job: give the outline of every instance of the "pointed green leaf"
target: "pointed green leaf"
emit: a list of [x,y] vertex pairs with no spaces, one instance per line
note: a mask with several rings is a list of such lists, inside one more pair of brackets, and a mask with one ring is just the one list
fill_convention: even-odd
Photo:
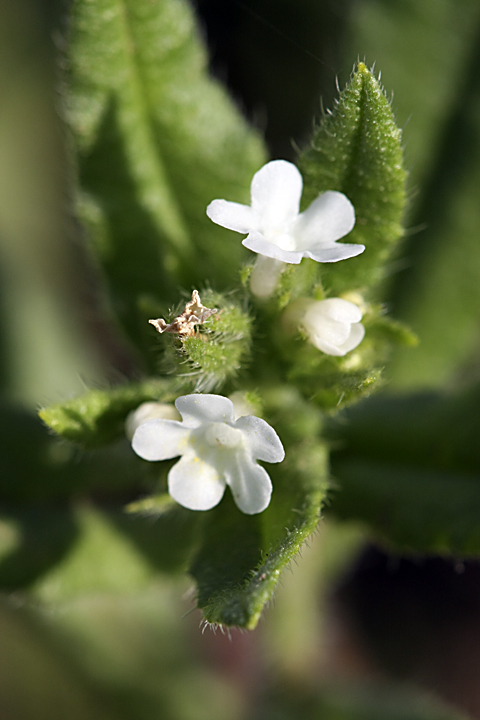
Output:
[[198,585],[197,601],[208,623],[252,629],[256,626],[264,606],[272,597],[281,572],[298,552],[303,544],[316,529],[327,484],[327,453],[324,445],[316,438],[319,428],[318,412],[305,404],[293,390],[276,388],[266,400],[271,412],[275,412],[275,426],[286,447],[286,460],[278,465],[265,465],[272,479],[274,490],[270,505],[262,514],[251,516],[243,515],[236,507],[228,493],[217,508],[206,513],[198,551],[193,560],[190,571]]
[[39,413],[42,420],[59,436],[88,448],[99,447],[125,435],[125,419],[128,413],[137,408],[142,402],[152,401],[173,402],[176,396],[166,381],[153,379],[144,382],[126,384],[110,390],[95,389],[82,396],[42,409]]
[[262,163],[265,155],[258,139],[247,126],[218,84],[207,76],[207,59],[194,24],[193,12],[184,0],[76,0],[72,10],[69,67],[70,90],[68,112],[77,150],[80,189],[79,214],[88,227],[94,251],[107,279],[113,307],[130,337],[148,358],[152,344],[143,303],[161,302],[165,308],[178,302],[177,285],[198,287],[207,278],[220,288],[228,286],[235,280],[244,251],[237,237],[225,238],[225,231],[209,221],[204,213],[210,200],[223,197],[246,202],[252,175]]
[[356,225],[344,241],[364,244],[367,248],[363,254],[355,258],[322,266],[322,282],[331,295],[376,284],[382,277],[385,265],[393,245],[402,235],[402,218],[406,201],[405,190],[406,175],[403,166],[400,130],[396,126],[390,105],[379,83],[363,63],[359,64],[350,82],[341,94],[331,113],[325,114],[319,126],[314,133],[311,145],[299,158],[299,166],[304,177],[303,203],[305,207],[324,191],[337,190],[345,193],[355,207]]
[[477,387],[457,396],[430,393],[403,397],[374,398],[353,409],[337,424],[329,430],[337,448],[332,454],[332,472],[339,488],[330,507],[339,518],[363,520],[385,539],[405,550],[447,553],[462,556],[480,553],[480,453],[477,439],[480,428],[479,408],[480,392]]

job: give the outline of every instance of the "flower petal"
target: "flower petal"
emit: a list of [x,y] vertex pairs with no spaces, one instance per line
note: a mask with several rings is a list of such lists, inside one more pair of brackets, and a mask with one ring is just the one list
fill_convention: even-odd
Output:
[[175,401],[175,405],[182,417],[186,427],[193,428],[199,427],[201,424],[213,422],[233,422],[235,418],[233,404],[228,398],[213,394],[191,394],[189,395],[181,396]]
[[[362,313],[359,307],[353,303],[342,298],[330,298],[316,303],[319,310],[333,320],[343,323],[357,323],[361,321],[362,317]],[[310,313],[314,311],[314,305],[309,309]]]
[[319,244],[329,244],[345,236],[353,229],[355,222],[355,212],[352,204],[344,194],[336,191],[327,191],[314,200],[306,211],[300,214],[295,226],[295,234],[297,238],[299,248],[308,249]]
[[333,356],[343,356],[345,353],[337,345],[327,341],[323,335],[315,335],[311,334],[309,339],[312,344],[323,353]]
[[281,261],[268,257],[262,255],[258,255],[250,277],[250,291],[257,297],[265,299],[269,297],[274,291],[277,285],[280,276],[285,267],[285,263]]
[[350,324],[346,323],[338,323],[325,316],[319,315],[315,319],[305,318],[303,323],[305,328],[309,334],[314,345],[319,347],[321,343],[334,347],[338,347],[348,340],[350,332]]
[[182,454],[186,450],[191,432],[188,428],[178,421],[158,419],[154,419],[141,424],[136,430],[133,436],[132,443],[133,450],[141,457],[146,460],[153,461],[157,461],[170,459]]
[[226,471],[226,482],[231,488],[234,499],[237,505],[241,511],[247,514],[256,514],[262,512],[269,504],[272,491],[272,484],[269,476],[265,469],[256,463],[247,454],[238,454]]
[[267,422],[260,418],[253,416],[244,416],[235,421],[235,427],[241,430],[247,438],[248,446],[251,456],[256,459],[272,463],[281,462],[285,456],[285,452],[280,439],[275,431]]
[[342,356],[346,354],[358,346],[362,341],[365,335],[365,330],[364,326],[360,323],[352,324],[350,334],[348,339],[341,345],[337,348]]
[[261,233],[256,232],[252,232],[242,242],[243,245],[254,252],[260,255],[292,264],[299,264],[303,256],[302,252],[284,250],[273,243],[268,241]]
[[302,177],[296,166],[289,162],[282,160],[276,160],[268,163],[255,174],[251,186],[251,205],[256,222],[256,226],[264,232],[269,229],[288,228],[293,224],[298,215],[303,183]]
[[250,206],[219,199],[211,202],[207,208],[206,212],[208,217],[215,223],[228,229],[242,233],[247,233],[255,229],[254,215]]
[[168,475],[168,485],[169,493],[173,499],[181,505],[191,510],[208,510],[216,506],[222,498],[225,490],[225,481],[221,479],[216,469],[211,465],[204,462],[193,453],[189,453],[181,458],[171,469]]
[[360,254],[365,250],[365,246],[360,244],[334,243],[327,245],[312,246],[310,249],[303,252],[303,256],[310,258],[318,262],[326,263],[329,262],[337,262],[346,259],[352,258]]

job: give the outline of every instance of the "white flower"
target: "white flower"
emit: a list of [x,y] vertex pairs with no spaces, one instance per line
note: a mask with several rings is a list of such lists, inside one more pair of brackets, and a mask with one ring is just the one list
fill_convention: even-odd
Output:
[[133,450],[141,457],[151,461],[168,460],[180,455],[181,459],[172,467],[168,475],[169,494],[181,505],[192,510],[208,510],[216,506],[223,497],[226,485],[230,487],[237,505],[244,513],[255,514],[263,511],[269,505],[272,489],[272,483],[266,470],[256,463],[256,459],[273,463],[281,462],[284,457],[284,449],[278,436],[271,426],[262,419],[252,416],[245,416],[235,420],[233,403],[226,397],[210,394],[193,394],[177,398],[175,405],[182,417],[182,422],[162,419],[149,420],[138,427],[132,441]]
[[[336,191],[328,191],[319,196],[304,213],[298,213],[303,184],[302,176],[294,164],[283,160],[276,160],[268,163],[254,175],[251,186],[251,206],[216,199],[207,207],[207,215],[216,224],[241,233],[248,233],[242,244],[253,252],[277,262],[261,263],[262,280],[253,279],[252,293],[267,297],[273,290],[284,263],[299,264],[304,256],[319,262],[335,262],[353,257],[364,251],[365,247],[359,244],[337,244],[337,240],[345,236],[353,229],[355,222],[354,208],[346,196]],[[264,286],[269,274],[274,276],[270,283],[273,287],[267,292]]]
[[362,318],[362,313],[358,306],[351,302],[340,298],[332,298],[316,302],[312,300],[309,304],[300,321],[301,325],[306,332],[313,345],[326,354],[337,356],[343,356],[358,346],[365,336],[365,327],[359,322]]

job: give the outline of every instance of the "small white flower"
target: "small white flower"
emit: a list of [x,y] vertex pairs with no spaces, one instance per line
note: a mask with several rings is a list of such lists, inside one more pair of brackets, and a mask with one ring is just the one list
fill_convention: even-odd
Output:
[[312,301],[307,307],[300,321],[301,326],[305,331],[313,345],[326,354],[337,356],[343,356],[358,346],[364,338],[365,328],[360,322],[362,318],[362,313],[358,306],[351,302],[340,298],[331,298],[320,301]]
[[149,420],[138,427],[132,439],[133,450],[142,458],[152,461],[168,460],[180,455],[181,459],[172,467],[168,475],[169,494],[181,505],[192,510],[208,510],[216,506],[223,497],[226,485],[230,487],[237,505],[244,513],[255,514],[263,511],[269,505],[272,489],[272,483],[266,470],[258,464],[257,460],[274,463],[284,460],[284,449],[278,436],[271,426],[262,419],[252,416],[245,416],[235,420],[233,403],[226,397],[210,394],[193,394],[177,398],[175,405],[182,418],[182,422],[160,419]]
[[[304,256],[319,262],[335,262],[353,257],[364,251],[365,247],[359,244],[337,244],[337,240],[345,236],[353,229],[355,222],[354,208],[346,196],[336,191],[328,191],[319,196],[304,213],[298,213],[303,184],[302,176],[294,164],[283,160],[276,160],[268,163],[254,175],[251,186],[251,206],[223,200],[215,200],[207,207],[207,215],[216,224],[241,233],[248,233],[242,244],[253,252],[277,262],[261,263],[262,280],[253,279],[252,293],[266,298],[273,290],[284,263],[299,264]],[[274,286],[267,291],[264,286],[269,274],[275,276],[269,283]]]

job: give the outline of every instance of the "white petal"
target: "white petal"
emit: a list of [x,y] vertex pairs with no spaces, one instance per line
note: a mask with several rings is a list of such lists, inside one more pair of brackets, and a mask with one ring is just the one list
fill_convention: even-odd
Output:
[[236,456],[235,460],[228,468],[226,472],[226,479],[227,483],[231,488],[234,499],[237,505],[241,511],[247,514],[256,514],[262,512],[269,504],[272,491],[272,484],[269,476],[265,469],[256,463],[246,454]]
[[302,177],[296,166],[289,162],[282,160],[276,160],[266,164],[263,168],[254,175],[251,186],[251,206],[258,227],[265,231],[270,228],[275,229],[287,228],[291,226],[298,216],[300,200],[302,192],[303,182]]
[[257,297],[265,299],[272,295],[277,285],[280,276],[286,264],[281,261],[261,255],[258,256],[250,277],[250,291]]
[[168,475],[168,487],[170,496],[182,506],[192,510],[208,510],[216,506],[222,498],[225,490],[225,481],[221,479],[216,469],[192,453],[181,458],[181,460],[173,466]]
[[340,350],[338,346],[330,343],[325,340],[322,336],[310,336],[310,340],[315,347],[324,353],[333,356],[341,356],[345,354]]
[[255,229],[254,218],[251,207],[246,205],[219,199],[211,202],[207,208],[206,212],[208,217],[215,223],[228,229],[243,233],[247,233]]
[[336,338],[323,333],[320,335],[311,335],[310,340],[314,346],[326,354],[334,356],[343,356],[359,345],[365,334],[365,329],[361,323],[355,323],[350,326],[350,331],[347,338],[341,342]]
[[190,430],[181,423],[177,421],[158,419],[154,419],[141,424],[135,431],[132,441],[132,448],[139,456],[146,460],[153,461],[165,460],[173,458],[184,453],[188,446],[188,442],[190,435]]
[[339,323],[332,320],[325,316],[320,316],[315,319],[315,322],[309,323],[308,320],[304,320],[304,325],[314,345],[318,346],[323,343],[331,347],[337,347],[346,342],[350,334],[350,324],[344,323]]
[[283,250],[272,242],[270,242],[260,233],[254,232],[256,233],[250,233],[242,242],[243,245],[254,252],[269,258],[275,259],[292,264],[299,264],[303,256],[302,252]]
[[241,429],[247,439],[249,450],[253,458],[272,463],[281,462],[285,456],[285,452],[280,439],[275,431],[267,422],[260,418],[253,416],[245,416],[238,419],[235,423],[235,428]]
[[358,346],[362,341],[365,335],[365,330],[364,326],[360,323],[352,324],[351,329],[350,335],[346,342],[339,346],[338,350],[342,356],[346,354]]
[[177,398],[175,405],[182,417],[186,426],[192,428],[198,427],[204,423],[217,422],[234,422],[234,409],[233,404],[228,398],[213,394],[191,394]]
[[[357,323],[361,321],[362,317],[362,312],[358,306],[351,302],[341,298],[329,298],[318,303],[318,309],[321,309],[321,312],[337,322],[348,323]],[[313,311],[313,306],[310,310]]]
[[327,245],[323,245],[313,246],[303,252],[303,256],[310,258],[318,262],[326,263],[329,262],[337,262],[346,259],[352,258],[360,254],[365,250],[365,246],[360,244],[334,243]]
[[308,249],[319,244],[331,243],[345,236],[353,229],[355,222],[355,212],[352,204],[344,194],[336,191],[327,191],[312,202],[308,209],[299,216],[295,228],[295,234],[301,248]]
[[129,413],[125,421],[125,433],[131,442],[136,429],[145,422],[152,419],[167,419],[180,421],[181,417],[173,404],[162,403],[152,401],[142,403],[137,409]]

